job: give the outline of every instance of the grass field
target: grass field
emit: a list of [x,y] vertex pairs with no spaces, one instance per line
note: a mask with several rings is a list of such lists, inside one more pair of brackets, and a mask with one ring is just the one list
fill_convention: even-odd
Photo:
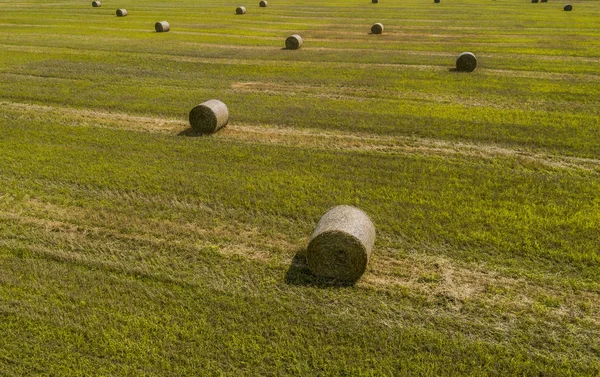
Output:
[[[156,375],[440,376],[457,375],[600,376],[600,1],[575,0],[573,12],[564,12],[562,1],[532,4],[525,0],[382,0],[376,5],[367,0],[270,0],[267,9],[250,2],[171,0],[102,0],[102,8],[91,8],[91,0],[0,1],[0,376]],[[368,271],[354,287],[311,276],[303,256],[309,236],[322,214],[337,203],[355,205],[369,213],[379,233]],[[193,106],[214,97],[229,105],[230,125],[210,137],[191,137],[186,117]],[[471,74],[452,72],[456,55],[469,50],[479,58],[478,68]],[[285,38],[294,32],[303,36],[304,46],[298,51],[283,50]],[[169,33],[154,33],[154,23],[165,19],[172,25]],[[384,35],[368,34],[375,21],[385,25]],[[237,5],[247,6],[247,15],[235,16]],[[129,16],[116,18],[117,8],[127,8]]]

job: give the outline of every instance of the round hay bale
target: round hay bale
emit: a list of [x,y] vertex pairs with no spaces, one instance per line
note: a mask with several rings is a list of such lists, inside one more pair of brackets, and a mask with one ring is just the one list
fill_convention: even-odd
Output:
[[546,3],[549,1],[547,0],[540,0],[541,3]]
[[434,3],[440,3],[440,0],[434,0]]
[[538,0],[531,0],[531,3],[537,3],[540,1]]
[[212,99],[196,106],[189,112],[189,121],[192,128],[196,131],[202,133],[213,133],[226,126],[228,122],[229,116],[227,106],[219,100]]
[[573,8],[571,4],[566,4],[563,9],[565,10],[563,11],[572,11]]
[[128,15],[128,13],[126,9],[117,9],[116,12],[117,17],[124,17]]
[[312,272],[317,275],[334,278],[345,281],[355,282],[363,275],[368,264],[375,240],[376,234],[375,228],[368,215],[356,207],[343,205],[330,208],[321,218],[312,235],[307,248],[307,263]]
[[302,46],[303,42],[301,36],[297,34],[294,34],[286,38],[285,45],[287,50],[288,49],[293,50],[298,49]]
[[246,14],[246,8],[244,6],[240,6],[236,8],[236,14],[240,15],[242,14]]
[[378,0],[372,0],[373,5],[374,4],[377,4],[378,2]]
[[267,7],[268,5],[267,1],[263,0],[261,0],[259,3],[259,7]]
[[92,7],[101,7],[101,2],[97,0],[96,0],[92,2]]
[[371,28],[371,33],[374,34],[382,34],[384,28],[383,24],[379,23],[375,23]]
[[457,57],[456,62],[456,70],[462,72],[470,72],[474,71],[477,65],[477,60],[474,54],[470,52],[463,52]]
[[155,22],[155,28],[156,32],[167,32],[170,30],[170,26],[168,22],[166,21]]

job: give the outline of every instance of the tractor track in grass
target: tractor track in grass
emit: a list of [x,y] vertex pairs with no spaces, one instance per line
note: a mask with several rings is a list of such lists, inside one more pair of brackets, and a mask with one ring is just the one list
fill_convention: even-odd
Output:
[[[219,140],[226,140],[328,150],[338,150],[371,153],[452,156],[460,158],[483,158],[488,159],[501,158],[514,159],[526,163],[531,163],[554,169],[570,169],[600,172],[600,159],[574,157],[555,155],[532,150],[514,149],[499,145],[476,144],[472,143],[401,136],[385,136],[357,133],[326,131],[315,129],[298,129],[268,125],[258,125],[231,123],[214,137]],[[11,110],[28,118],[45,118],[52,117],[57,123],[72,126],[87,126],[143,132],[151,132],[178,135],[191,134],[189,124],[183,120],[144,116],[80,109],[2,101],[0,107]]]

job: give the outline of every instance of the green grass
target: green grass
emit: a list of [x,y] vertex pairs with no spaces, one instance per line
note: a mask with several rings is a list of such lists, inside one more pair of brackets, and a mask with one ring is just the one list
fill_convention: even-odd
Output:
[[[514,1],[380,1],[269,1],[269,7],[219,2],[127,0],[93,9],[88,1],[0,2],[0,217],[0,375],[497,375],[600,376],[600,60],[597,23],[600,2],[579,0],[568,13],[557,3],[536,4]],[[320,216],[337,203],[359,206],[373,218],[378,234],[373,257],[363,280],[351,287],[311,276],[303,259],[306,243]],[[229,105],[231,125],[212,137],[187,137],[187,112],[197,103],[217,97]],[[472,50],[481,64],[473,74],[450,73],[457,53]],[[282,50],[286,36],[297,31],[305,38],[299,51]],[[153,22],[169,20],[170,33],[153,33]],[[375,21],[386,25],[382,37],[367,34]],[[235,6],[246,5],[248,14],[236,17]],[[115,9],[126,8],[130,16],[117,19]]]

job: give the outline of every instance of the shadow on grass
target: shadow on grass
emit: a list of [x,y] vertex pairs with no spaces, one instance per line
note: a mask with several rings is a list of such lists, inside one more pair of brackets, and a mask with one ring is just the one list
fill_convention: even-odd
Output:
[[306,286],[322,288],[339,287],[348,287],[353,286],[355,282],[342,281],[338,279],[317,276],[312,273],[308,266],[306,259],[306,248],[298,250],[293,259],[286,274],[285,281],[287,285]]
[[197,131],[190,127],[190,128],[187,129],[178,133],[178,136],[197,137],[209,136],[212,134],[210,133],[205,133]]

